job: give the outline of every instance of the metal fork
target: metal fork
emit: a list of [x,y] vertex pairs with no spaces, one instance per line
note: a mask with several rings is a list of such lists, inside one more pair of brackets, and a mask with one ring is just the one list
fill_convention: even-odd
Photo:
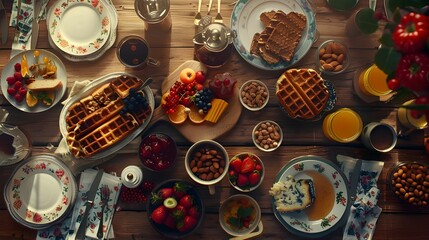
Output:
[[108,203],[110,196],[110,190],[108,186],[109,185],[103,185],[102,189],[101,190],[101,204],[102,206],[101,211],[101,215],[98,229],[97,234],[97,238],[101,239],[102,237],[103,239],[103,231],[104,213],[106,205],[108,205]]
[[202,18],[201,12],[201,8],[202,0],[199,0],[198,3],[198,11],[196,15],[195,16],[194,21],[194,25],[196,25],[196,27],[199,23],[199,22]]
[[223,19],[220,13],[221,1],[222,0],[218,0],[217,15],[215,17],[214,22],[221,23],[223,23]]

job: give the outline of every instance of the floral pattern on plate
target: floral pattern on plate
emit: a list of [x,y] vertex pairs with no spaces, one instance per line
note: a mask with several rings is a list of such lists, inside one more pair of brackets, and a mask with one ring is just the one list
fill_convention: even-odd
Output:
[[65,167],[49,158],[37,158],[24,164],[17,168],[10,181],[7,193],[12,206],[11,211],[26,222],[38,225],[49,224],[64,216],[69,209],[75,198],[76,184],[72,175]]
[[61,0],[51,7],[49,14],[49,21],[48,23],[49,33],[55,45],[61,50],[69,54],[83,56],[96,52],[107,42],[111,31],[109,13],[105,10],[105,6],[102,1],[96,0]]
[[[284,226],[293,233],[302,236],[309,237],[322,236],[334,230],[343,222],[343,218],[349,206],[349,193],[347,185],[348,183],[346,178],[339,168],[329,161],[317,156],[303,156],[294,159],[283,167],[276,178],[276,182],[285,180],[290,175],[297,179],[313,178],[309,172],[313,172],[325,176],[334,189],[334,200],[333,207],[327,215],[321,219],[317,220],[309,220],[305,211],[285,213],[278,212],[273,199],[272,204],[275,215]],[[317,186],[315,190],[317,196]]]
[[[235,32],[237,37],[233,39],[233,43],[239,54],[250,64],[258,68],[266,70],[281,70],[292,66],[304,57],[316,39],[316,23],[313,11],[307,0],[285,0],[281,1],[273,0],[255,0],[251,1],[247,0],[239,0],[236,4],[232,13],[231,20],[231,30]],[[260,32],[265,28],[259,19],[260,13],[272,10],[282,10],[286,13],[293,11],[305,15],[307,19],[307,25],[302,34],[301,40],[295,50],[295,53],[290,62],[282,61],[276,64],[269,64],[259,57],[251,54],[250,52],[250,48],[253,36],[256,32]]]

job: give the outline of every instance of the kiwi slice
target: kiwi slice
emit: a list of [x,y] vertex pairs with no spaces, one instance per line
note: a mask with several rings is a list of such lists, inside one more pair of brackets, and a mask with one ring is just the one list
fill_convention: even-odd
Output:
[[176,199],[172,198],[174,197],[168,197],[170,198],[166,198],[163,203],[166,208],[172,209],[176,207],[177,206],[177,202]]

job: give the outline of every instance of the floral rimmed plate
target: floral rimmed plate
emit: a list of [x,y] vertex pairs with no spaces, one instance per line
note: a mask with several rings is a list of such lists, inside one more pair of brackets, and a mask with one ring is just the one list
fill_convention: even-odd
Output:
[[48,25],[49,33],[54,43],[58,48],[66,53],[74,55],[83,56],[88,55],[97,51],[107,42],[111,30],[109,14],[103,2],[98,0],[84,0],[80,1],[76,0],[60,0],[50,8]]
[[9,181],[5,187],[4,196],[11,214],[18,222],[30,228],[39,229],[48,227],[63,219],[72,208],[76,197],[77,185],[73,175],[69,169],[58,159],[54,155],[36,155],[21,164],[16,168]]
[[[303,58],[311,47],[316,37],[316,24],[313,10],[307,1],[308,0],[285,0],[281,1],[275,0],[239,0],[236,4],[232,13],[231,20],[231,30],[235,32],[237,37],[232,41],[239,54],[250,64],[258,68],[266,70],[280,70],[290,67]],[[259,17],[262,12],[267,12],[273,10],[281,10],[287,14],[288,13],[293,11],[305,15],[307,19],[307,27],[303,30],[301,39],[295,50],[295,53],[290,62],[281,61],[276,64],[269,64],[259,57],[250,53],[250,47],[254,34],[263,30],[264,26]]]
[[[304,237],[309,237],[313,238],[325,236],[344,224],[346,219],[348,209],[350,209],[350,199],[347,179],[338,166],[331,162],[321,157],[308,155],[299,157],[292,160],[282,168],[276,177],[275,182],[284,181],[290,175],[297,179],[312,179],[315,189],[315,202],[308,208],[302,211],[298,212],[281,213],[277,211],[273,197],[272,202],[273,211],[276,217],[284,227],[294,234]],[[317,203],[318,193],[320,198],[322,198],[321,193],[326,194],[330,185],[333,190],[333,195],[323,196],[324,200],[333,199],[332,205],[322,207]],[[320,216],[320,212],[315,214],[315,209],[310,208],[315,207],[327,213],[325,216],[318,218],[317,215]],[[328,183],[327,187],[322,183]]]

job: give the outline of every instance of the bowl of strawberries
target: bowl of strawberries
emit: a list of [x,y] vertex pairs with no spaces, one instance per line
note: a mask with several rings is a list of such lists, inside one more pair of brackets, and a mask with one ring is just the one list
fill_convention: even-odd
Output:
[[150,200],[147,203],[147,210],[149,221],[154,229],[164,236],[170,238],[178,239],[188,236],[198,228],[203,220],[204,210],[204,206],[201,198],[195,187],[186,181],[178,179],[172,179],[161,183],[154,188],[151,194]]
[[257,155],[249,152],[244,152],[236,155],[230,160],[228,171],[228,178],[231,185],[238,190],[242,192],[249,192],[254,190],[260,185],[263,180],[265,171],[263,162]]

